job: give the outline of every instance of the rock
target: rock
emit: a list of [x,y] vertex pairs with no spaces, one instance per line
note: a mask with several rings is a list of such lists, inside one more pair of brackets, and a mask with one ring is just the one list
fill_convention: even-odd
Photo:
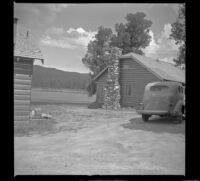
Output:
[[53,117],[49,114],[43,113],[41,115],[42,118],[51,119]]
[[35,115],[35,110],[32,110],[30,113],[30,117],[33,118]]

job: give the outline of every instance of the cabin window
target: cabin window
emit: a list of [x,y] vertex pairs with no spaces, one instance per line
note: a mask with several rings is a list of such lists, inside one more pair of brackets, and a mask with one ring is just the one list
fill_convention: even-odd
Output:
[[164,91],[168,89],[170,87],[166,86],[152,86],[151,88],[150,86],[150,91]]
[[125,95],[130,96],[131,96],[131,85],[126,85],[125,88]]

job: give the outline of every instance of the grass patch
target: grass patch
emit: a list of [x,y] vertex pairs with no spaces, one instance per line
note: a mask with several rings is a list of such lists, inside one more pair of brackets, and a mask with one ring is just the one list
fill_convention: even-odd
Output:
[[38,90],[32,89],[31,92],[31,102],[56,103],[76,103],[76,104],[79,103],[89,104],[95,101],[95,96],[91,97],[90,97],[84,92],[70,90],[66,91],[56,91]]
[[33,120],[29,121],[29,123],[20,124],[16,124],[14,128],[14,136],[20,137],[23,136],[29,136],[35,134],[40,134],[42,135],[47,134],[53,131],[55,127],[56,121],[52,119],[41,119],[39,120]]

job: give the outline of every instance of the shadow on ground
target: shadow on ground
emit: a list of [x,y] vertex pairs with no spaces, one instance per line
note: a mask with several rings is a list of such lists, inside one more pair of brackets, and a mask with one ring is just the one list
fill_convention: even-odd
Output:
[[121,124],[121,126],[128,129],[139,130],[150,131],[158,133],[162,133],[167,132],[165,133],[170,133],[179,134],[177,133],[185,134],[185,122],[179,123],[181,124],[176,124],[172,123],[172,122],[171,118],[167,117],[162,118],[160,117],[154,117],[152,116],[147,123],[142,120],[142,118],[134,118],[129,120],[129,123],[123,124]]

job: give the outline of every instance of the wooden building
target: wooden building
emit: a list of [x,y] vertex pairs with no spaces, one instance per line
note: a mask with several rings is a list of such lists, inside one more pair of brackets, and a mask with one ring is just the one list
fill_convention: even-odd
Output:
[[[161,81],[176,81],[185,84],[185,71],[181,70],[181,69],[176,67],[172,64],[143,56],[133,53],[129,53],[120,57],[119,66],[119,73],[120,95],[120,105],[123,107],[136,107],[141,102],[143,95],[145,86],[150,82]],[[99,73],[94,79],[97,85],[96,100],[96,107],[103,105],[104,101],[104,93],[106,81],[108,74],[108,67],[107,67]]]
[[14,120],[17,121],[27,121],[29,120],[30,112],[31,90],[32,74],[33,70],[33,66],[34,60],[38,59],[42,61],[43,64],[43,58],[40,50],[35,42],[33,37],[30,32],[31,31],[26,28],[21,24],[18,23],[18,19],[14,17]]

